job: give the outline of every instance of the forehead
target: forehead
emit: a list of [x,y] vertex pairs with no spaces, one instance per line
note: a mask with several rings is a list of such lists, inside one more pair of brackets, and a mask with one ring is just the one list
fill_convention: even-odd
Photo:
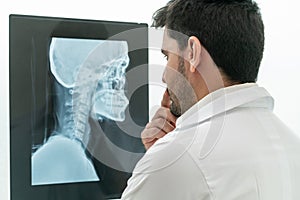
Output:
[[163,36],[162,49],[164,51],[176,54],[180,53],[179,52],[179,47],[177,41],[169,36],[169,31],[170,30],[166,29],[165,28]]

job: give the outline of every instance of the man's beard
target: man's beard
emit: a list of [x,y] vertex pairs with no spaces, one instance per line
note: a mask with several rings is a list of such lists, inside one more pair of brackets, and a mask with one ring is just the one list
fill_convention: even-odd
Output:
[[177,117],[179,117],[192,106],[197,102],[197,98],[195,93],[192,87],[188,81],[187,78],[185,71],[184,60],[181,56],[180,58],[178,68],[178,73],[179,73],[183,76],[179,77],[178,75],[176,76],[180,78],[176,78],[173,83],[173,90],[169,89],[168,90],[170,97],[170,98],[172,102],[170,106],[170,110],[173,115]]

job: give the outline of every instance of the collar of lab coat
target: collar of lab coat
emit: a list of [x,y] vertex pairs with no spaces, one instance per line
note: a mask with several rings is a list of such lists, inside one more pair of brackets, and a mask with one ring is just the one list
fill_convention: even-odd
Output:
[[218,116],[238,107],[259,107],[268,109],[273,111],[274,104],[274,100],[264,87],[260,87],[255,83],[246,83],[244,84],[240,84],[219,89],[209,94],[203,98],[194,105],[181,116],[177,120],[176,125],[176,129],[183,129],[194,126],[201,123],[211,119],[216,116]]

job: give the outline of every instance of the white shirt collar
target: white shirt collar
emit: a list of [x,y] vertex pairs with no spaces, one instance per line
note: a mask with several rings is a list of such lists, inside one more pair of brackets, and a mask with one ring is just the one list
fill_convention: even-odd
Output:
[[219,89],[209,94],[200,100],[188,110],[180,117],[177,119],[176,126],[178,128],[182,128],[196,123],[200,123],[215,116],[228,111],[237,107],[263,107],[268,109],[273,110],[274,104],[274,100],[270,95],[263,87],[259,87],[256,83],[245,83],[231,86]]

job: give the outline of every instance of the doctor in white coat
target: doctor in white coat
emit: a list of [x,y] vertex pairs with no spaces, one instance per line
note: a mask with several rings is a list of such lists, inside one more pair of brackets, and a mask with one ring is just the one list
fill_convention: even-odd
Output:
[[216,0],[212,1],[198,0],[171,0],[166,6],[158,10],[154,16],[154,27],[165,27],[165,32],[162,49],[162,53],[167,57],[167,65],[162,79],[166,83],[167,88],[162,101],[162,105],[142,133],[143,142],[147,151],[143,158],[138,162],[122,196],[122,200],[266,200],[300,200],[300,139],[272,112],[274,105],[274,100],[270,94],[256,83],[257,76],[264,49],[264,27],[259,9],[256,3],[250,0]]

